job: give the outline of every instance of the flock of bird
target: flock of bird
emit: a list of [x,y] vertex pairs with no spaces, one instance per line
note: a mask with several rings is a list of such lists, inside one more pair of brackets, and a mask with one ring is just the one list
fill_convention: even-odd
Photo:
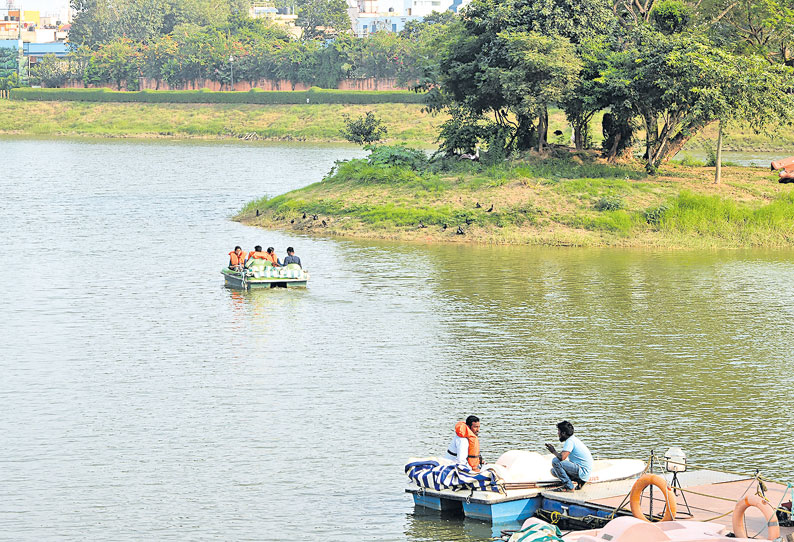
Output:
[[[308,215],[304,212],[301,219],[305,220],[310,217],[313,222],[319,220],[318,214]],[[461,225],[458,225],[455,234],[458,235],[466,235]],[[467,217],[464,221],[467,226],[472,224],[475,220],[472,218]],[[484,211],[490,214],[494,209],[494,205],[490,203],[490,207]],[[423,229],[429,227],[421,221],[418,224],[418,228]],[[449,226],[447,223],[442,223],[441,227],[442,231],[446,231]],[[474,208],[481,209],[483,206],[477,201]],[[325,219],[321,219],[321,223],[323,227],[327,227],[327,223]],[[256,217],[260,216],[260,210],[256,209]],[[295,224],[296,219],[291,219],[289,224]]]

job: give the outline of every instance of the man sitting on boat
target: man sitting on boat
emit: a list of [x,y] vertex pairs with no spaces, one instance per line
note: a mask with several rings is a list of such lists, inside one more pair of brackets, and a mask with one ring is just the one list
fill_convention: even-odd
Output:
[[262,247],[260,245],[256,245],[253,251],[249,252],[246,262],[250,261],[254,259],[269,259],[266,253],[262,251]]
[[286,266],[290,264],[296,264],[302,268],[301,262],[299,257],[295,256],[293,247],[287,247],[287,255],[283,261],[283,265]]
[[281,263],[277,257],[274,251],[274,247],[268,247],[265,255],[265,259],[269,260],[275,268],[276,267],[281,266]]
[[230,259],[228,268],[238,270],[244,265],[245,261],[245,255],[243,251],[240,246],[236,246],[233,251],[229,253]]
[[478,434],[480,429],[480,421],[477,416],[471,415],[467,417],[465,422],[459,421],[455,426],[455,435],[447,450],[446,458],[457,462],[457,464],[470,466],[475,472],[479,471],[482,464],[482,458],[480,454]]
[[576,489],[581,489],[588,479],[593,468],[593,459],[589,449],[574,435],[574,427],[569,421],[562,421],[557,424],[559,441],[564,443],[562,451],[558,453],[552,444],[546,444],[546,448],[555,456],[552,462],[552,474],[563,482],[563,487],[558,491],[574,491],[574,482],[576,482]]

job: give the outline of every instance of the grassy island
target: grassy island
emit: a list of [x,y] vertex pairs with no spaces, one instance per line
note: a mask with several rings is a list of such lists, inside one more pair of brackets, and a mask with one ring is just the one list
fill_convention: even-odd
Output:
[[794,195],[789,185],[778,184],[776,175],[760,168],[724,167],[722,184],[713,183],[714,168],[672,164],[664,167],[657,176],[648,176],[639,164],[614,165],[603,162],[594,155],[561,150],[547,156],[530,155],[496,166],[465,161],[438,163],[393,159],[400,152],[388,147],[385,160],[375,152],[368,158],[339,163],[325,179],[302,189],[249,203],[235,219],[247,224],[312,234],[431,242],[689,248],[785,247],[794,245]]

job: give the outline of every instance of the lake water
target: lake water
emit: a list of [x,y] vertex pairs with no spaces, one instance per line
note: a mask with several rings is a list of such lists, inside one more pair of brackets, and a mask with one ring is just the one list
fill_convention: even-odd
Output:
[[[789,251],[705,252],[564,249],[397,244],[301,237],[246,227],[227,219],[247,201],[265,194],[275,194],[319,180],[336,159],[361,155],[355,148],[0,139],[0,243],[2,341],[0,345],[0,538],[19,540],[323,540],[456,541],[489,539],[493,529],[484,523],[414,512],[402,468],[408,457],[443,453],[455,422],[473,412],[482,418],[482,451],[487,460],[516,447],[538,451],[556,436],[554,423],[567,417],[597,457],[645,457],[651,451],[681,445],[696,465],[747,471],[757,468],[774,479],[793,479],[791,437],[794,376],[794,253]],[[234,244],[275,246],[280,257],[291,244],[313,274],[308,289],[243,292],[225,289],[220,273]]]

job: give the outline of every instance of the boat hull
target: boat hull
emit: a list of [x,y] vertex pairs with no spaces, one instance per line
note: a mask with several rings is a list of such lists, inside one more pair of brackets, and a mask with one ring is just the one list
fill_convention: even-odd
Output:
[[232,272],[226,269],[222,271],[226,287],[241,289],[256,289],[279,288],[304,288],[307,286],[308,278],[298,278],[300,279],[274,277],[270,278],[262,277],[263,278],[245,277],[239,273]]

